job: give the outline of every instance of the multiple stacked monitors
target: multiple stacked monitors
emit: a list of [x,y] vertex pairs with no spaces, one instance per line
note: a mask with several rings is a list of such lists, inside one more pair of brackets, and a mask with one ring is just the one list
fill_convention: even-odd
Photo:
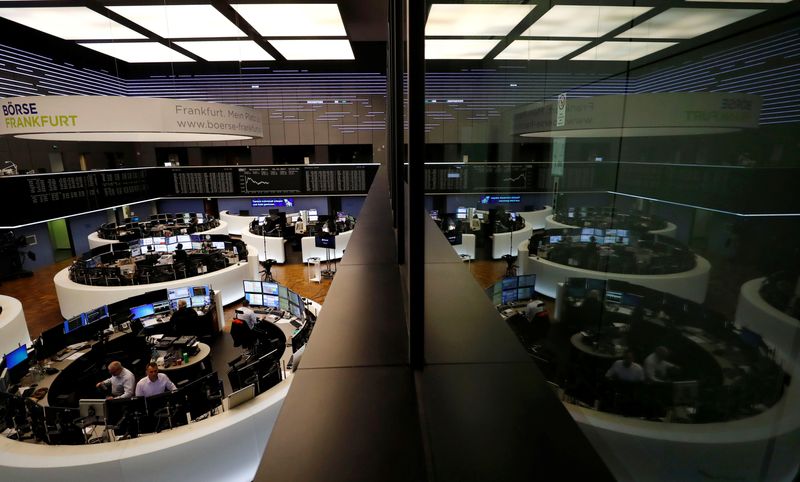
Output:
[[[187,233],[175,236],[163,236],[147,237],[134,240],[127,242],[133,257],[151,251],[158,253],[171,253],[177,250],[179,243],[184,250],[189,249],[201,249],[205,235],[197,234],[187,235]],[[211,246],[216,249],[225,250],[225,241],[212,241]]]
[[88,312],[82,313],[63,322],[63,334],[67,334],[85,326],[105,320],[107,323],[109,314],[107,305],[104,305]]
[[286,287],[273,282],[259,281],[251,281],[245,280],[244,287],[245,297],[252,306],[264,306],[288,311],[295,316],[299,318],[303,318],[303,305],[299,295],[287,289]]
[[155,310],[153,304],[152,303],[146,304],[130,308],[130,310],[133,316],[132,320],[137,320],[144,317],[151,316],[155,314]]
[[467,219],[467,208],[465,207],[458,207],[457,210],[456,214],[456,218],[459,219],[463,220]]
[[208,306],[211,302],[211,291],[208,285],[203,286],[187,287],[168,289],[167,294],[170,308],[173,310],[177,309],[178,304],[181,300],[185,301],[188,307],[203,307]]
[[486,293],[492,300],[495,305],[508,304],[527,301],[533,298],[535,293],[534,291],[535,285],[536,275],[531,274],[512,277],[507,277],[486,289]]
[[559,243],[568,239],[573,242],[589,243],[593,241],[598,244],[604,244],[608,245],[615,244],[630,245],[629,230],[625,229],[582,228],[579,235],[552,235],[547,238],[550,244]]

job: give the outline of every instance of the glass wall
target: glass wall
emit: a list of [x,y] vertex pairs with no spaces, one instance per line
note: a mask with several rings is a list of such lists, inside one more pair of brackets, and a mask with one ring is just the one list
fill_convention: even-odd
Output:
[[800,19],[797,2],[718,1],[428,3],[425,52],[426,207],[469,268],[464,275],[476,278],[539,367],[570,414],[619,480],[793,480],[800,464],[800,388],[795,376],[800,353],[800,197],[797,193],[800,110]]

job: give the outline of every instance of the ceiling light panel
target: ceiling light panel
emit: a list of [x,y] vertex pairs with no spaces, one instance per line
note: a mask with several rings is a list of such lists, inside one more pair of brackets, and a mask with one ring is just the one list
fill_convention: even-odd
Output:
[[144,36],[108,18],[85,7],[50,7],[18,8],[0,8],[0,17],[19,23],[26,26],[66,40],[128,40],[145,38]]
[[207,61],[269,61],[275,59],[252,40],[223,40],[221,41],[183,41],[175,42],[177,45],[191,52]]
[[634,19],[652,9],[652,7],[606,6],[573,5],[555,5],[521,35],[523,36],[560,37],[586,37],[591,38],[600,37]]
[[510,44],[507,48],[496,57],[496,59],[503,60],[558,60],[589,43],[588,41],[531,40],[516,40]]
[[677,44],[677,42],[642,42],[620,41],[607,41],[573,58],[572,60],[588,60],[611,61],[632,61],[659,51]]
[[477,40],[463,39],[426,39],[425,44],[425,57],[429,60],[452,59],[483,59],[486,55],[498,42],[498,40],[487,40],[481,39]]
[[760,9],[726,9],[704,8],[672,8],[620,34],[616,38],[677,39],[686,39],[695,37],[729,25],[764,11]]
[[428,15],[425,32],[425,36],[505,36],[527,15],[534,9],[535,5],[472,4],[433,4]]
[[341,40],[271,40],[270,43],[288,60],[354,60],[354,55],[348,40],[343,39]]
[[346,36],[347,34],[337,4],[330,3],[328,4],[232,4],[233,8],[261,35],[267,37],[334,36]]
[[107,8],[141,26],[164,38],[179,38],[244,37],[245,35],[241,30],[211,5],[140,5],[136,6],[108,6]]
[[111,43],[80,43],[80,45],[130,63],[176,62],[192,62],[193,60],[157,42],[115,42]]

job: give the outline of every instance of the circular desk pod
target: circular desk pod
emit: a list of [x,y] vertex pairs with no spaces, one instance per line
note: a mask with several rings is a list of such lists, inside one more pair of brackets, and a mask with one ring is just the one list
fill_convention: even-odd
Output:
[[228,226],[226,222],[209,217],[205,217],[200,213],[187,213],[178,215],[168,214],[157,214],[152,216],[150,220],[131,222],[125,224],[109,223],[103,225],[87,237],[90,249],[120,242],[129,242],[155,236],[162,236],[164,230],[171,230],[176,234],[228,234]]
[[[222,304],[229,304],[244,297],[243,280],[259,279],[259,267],[256,249],[248,246],[246,256],[232,263],[233,258],[226,258],[227,267],[220,264],[219,269],[185,277],[178,274],[166,276],[169,280],[139,284],[117,284],[112,277],[104,282],[102,277],[93,278],[84,276],[80,281],[96,280],[94,285],[75,281],[75,273],[70,271],[72,267],[64,268],[55,275],[53,280],[55,285],[61,313],[67,319],[89,310],[101,303],[108,304],[150,291],[167,288],[175,288],[190,285],[210,285],[212,289],[222,291]],[[198,267],[197,272],[203,271]]]

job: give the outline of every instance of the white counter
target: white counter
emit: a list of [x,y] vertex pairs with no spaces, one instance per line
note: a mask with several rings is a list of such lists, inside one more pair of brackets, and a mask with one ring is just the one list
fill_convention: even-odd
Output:
[[315,238],[312,236],[306,236],[301,239],[301,243],[303,262],[307,262],[309,258],[315,257],[319,258],[323,262],[328,260],[327,256],[329,255],[331,260],[342,258],[350,238],[352,230],[336,235],[335,249],[326,250],[325,248],[317,248],[315,245]]
[[240,235],[243,233],[249,232],[249,226],[251,222],[257,218],[257,216],[243,216],[232,214],[227,210],[220,211],[220,220],[227,223],[228,229],[227,233],[230,234]]
[[[253,246],[258,252],[258,260],[263,261],[266,259],[273,259],[280,263],[285,263],[285,240],[281,237],[259,236],[254,234],[249,231],[249,224],[240,234],[243,241],[249,246]],[[266,247],[266,256],[264,251]]]
[[796,345],[800,331],[800,321],[775,308],[764,300],[760,295],[759,290],[765,278],[762,277],[748,281],[741,286],[740,293],[734,320],[737,326],[746,327],[762,336],[765,341],[789,358],[796,357],[800,345]]
[[[119,242],[118,240],[106,239],[99,237],[96,230],[87,236],[88,242],[90,249],[93,249],[100,246],[111,244]],[[228,234],[228,226],[225,221],[219,220],[219,226],[205,231],[200,231],[192,234]]]
[[249,280],[260,279],[257,258],[258,251],[249,245],[247,261],[243,261],[220,270],[192,277],[157,283],[126,286],[93,286],[76,283],[69,279],[68,272],[69,268],[65,268],[57,273],[54,278],[54,282],[62,316],[67,319],[105,304],[109,304],[118,301],[153,290],[189,286],[210,285],[213,289],[221,291],[223,304],[227,305],[240,299],[244,296],[243,289],[243,280]]
[[536,256],[529,256],[528,249],[528,241],[519,244],[518,274],[536,274],[536,282],[535,291],[552,298],[556,297],[557,284],[571,277],[619,280],[665,292],[702,304],[706,295],[711,266],[705,258],[695,255],[696,265],[693,269],[685,272],[669,274],[648,275],[628,274],[594,271],[556,263]]
[[[667,227],[662,229],[648,231],[648,233],[666,236],[673,238],[676,238],[677,226],[671,222],[667,222]],[[554,229],[577,228],[580,226],[569,225],[558,222],[554,220],[554,215],[548,215],[545,220],[545,229]]]
[[516,231],[504,233],[495,233],[492,237],[492,259],[501,259],[502,256],[510,254],[514,256],[518,254],[518,246],[521,242],[526,241],[530,238],[533,228],[526,221],[526,225],[521,229]]
[[[783,360],[782,364],[793,380],[778,403],[764,412],[752,417],[723,423],[683,424],[646,421],[597,411],[565,403],[567,409],[619,481],[624,482],[660,480],[668,481],[755,480],[778,481],[791,481],[797,472],[800,460],[797,456],[800,439],[800,384],[796,382],[800,369],[797,363]],[[770,457],[766,473],[761,473],[765,457]]]
[[0,356],[10,352],[21,344],[25,344],[29,347],[32,345],[21,302],[14,298],[0,294],[0,305],[3,309],[0,315]]
[[144,482],[178,480],[249,482],[253,480],[275,422],[292,380],[290,372],[286,380],[250,401],[232,410],[189,425],[134,439],[108,443],[74,446],[55,446],[41,445],[0,438],[0,479],[10,481],[67,482],[84,482],[88,480],[98,480],[120,482]]
[[546,218],[552,214],[552,206],[545,206],[543,209],[535,211],[525,212],[518,212],[517,214],[521,216],[525,221],[527,226],[529,226],[533,229],[537,229],[546,228]]

